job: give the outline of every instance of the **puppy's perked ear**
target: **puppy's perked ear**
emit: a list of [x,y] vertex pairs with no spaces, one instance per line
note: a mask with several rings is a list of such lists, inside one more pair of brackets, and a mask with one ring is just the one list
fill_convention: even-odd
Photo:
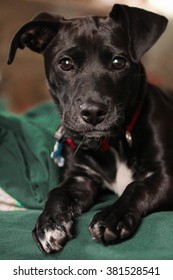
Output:
[[23,49],[27,47],[33,51],[36,52],[40,53],[44,52],[44,51],[55,35],[58,31],[60,23],[60,20],[63,19],[63,18],[50,13],[49,13],[44,12],[40,13],[36,16],[29,22],[22,26],[15,35],[11,43],[8,60],[7,64],[11,64],[13,62],[16,52],[18,48]]
[[136,62],[139,61],[143,54],[152,47],[159,38],[166,28],[168,21],[165,17],[139,8],[131,7],[124,5],[115,4],[113,7],[111,12],[109,16],[114,20],[120,24],[127,33],[129,45],[129,50],[132,60]]

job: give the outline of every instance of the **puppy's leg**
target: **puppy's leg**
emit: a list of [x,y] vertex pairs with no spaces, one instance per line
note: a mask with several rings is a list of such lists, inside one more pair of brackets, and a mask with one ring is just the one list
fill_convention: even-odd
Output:
[[164,185],[165,181],[162,179],[162,184],[157,180],[152,179],[145,182],[134,182],[128,185],[121,197],[112,205],[104,209],[100,212],[96,214],[91,223],[89,230],[94,239],[103,243],[107,245],[116,243],[120,242],[125,239],[131,237],[139,226],[142,219],[147,214],[155,211],[160,210],[167,205],[167,209],[173,208],[173,203],[171,204],[172,197],[171,188],[166,190]]
[[49,193],[47,201],[44,209],[42,213],[37,220],[36,225],[33,231],[33,237],[36,241],[41,250],[47,253],[55,251],[59,251],[63,247],[67,240],[72,237],[72,229],[74,221],[74,217],[80,214],[94,204],[95,199],[98,193],[98,185],[91,180],[86,176],[74,176],[76,177],[71,177],[65,181],[57,188],[53,190]]

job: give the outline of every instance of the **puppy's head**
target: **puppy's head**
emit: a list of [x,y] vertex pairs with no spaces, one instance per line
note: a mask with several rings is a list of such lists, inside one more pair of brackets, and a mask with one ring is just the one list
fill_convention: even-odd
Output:
[[115,129],[115,127],[127,124],[130,120],[131,116],[143,97],[139,90],[141,79],[140,73],[141,69],[140,59],[145,52],[154,44],[166,28],[167,22],[167,18],[141,9],[115,4],[108,17],[101,17],[93,16],[71,19],[67,19],[48,13],[40,13],[17,32],[13,39],[9,55],[8,63],[11,64],[18,48],[23,49],[27,47],[36,52],[44,54],[45,68],[49,88],[53,98],[57,105],[62,118],[62,124],[68,131],[89,137],[98,137],[105,136]]

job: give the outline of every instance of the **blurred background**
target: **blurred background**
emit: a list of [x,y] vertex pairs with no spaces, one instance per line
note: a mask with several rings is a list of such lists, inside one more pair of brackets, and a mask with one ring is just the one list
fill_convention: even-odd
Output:
[[89,0],[85,1],[79,0],[0,0],[0,103],[2,104],[11,112],[19,114],[24,112],[30,108],[46,100],[50,100],[50,96],[47,90],[43,64],[43,60],[42,56],[25,49],[25,51],[18,51],[14,62],[10,67],[6,63],[10,43],[14,34],[19,28],[33,17],[37,13],[41,11],[47,11],[57,13],[67,18],[85,15],[107,15],[110,11],[113,4],[116,3],[126,4],[139,7],[163,14],[169,18],[169,24],[167,30],[156,45],[144,56],[143,61],[145,65],[149,79],[154,83],[158,84],[162,87],[173,89],[173,25],[172,21],[173,15],[173,9],[172,0],[135,0],[131,1],[127,0],[120,1],[112,0]]

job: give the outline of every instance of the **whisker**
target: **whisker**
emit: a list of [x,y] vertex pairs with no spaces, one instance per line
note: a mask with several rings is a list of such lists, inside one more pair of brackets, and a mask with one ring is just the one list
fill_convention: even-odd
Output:
[[79,149],[83,143],[85,139],[85,137],[84,135],[81,141],[77,147],[73,155],[74,158],[77,153]]

